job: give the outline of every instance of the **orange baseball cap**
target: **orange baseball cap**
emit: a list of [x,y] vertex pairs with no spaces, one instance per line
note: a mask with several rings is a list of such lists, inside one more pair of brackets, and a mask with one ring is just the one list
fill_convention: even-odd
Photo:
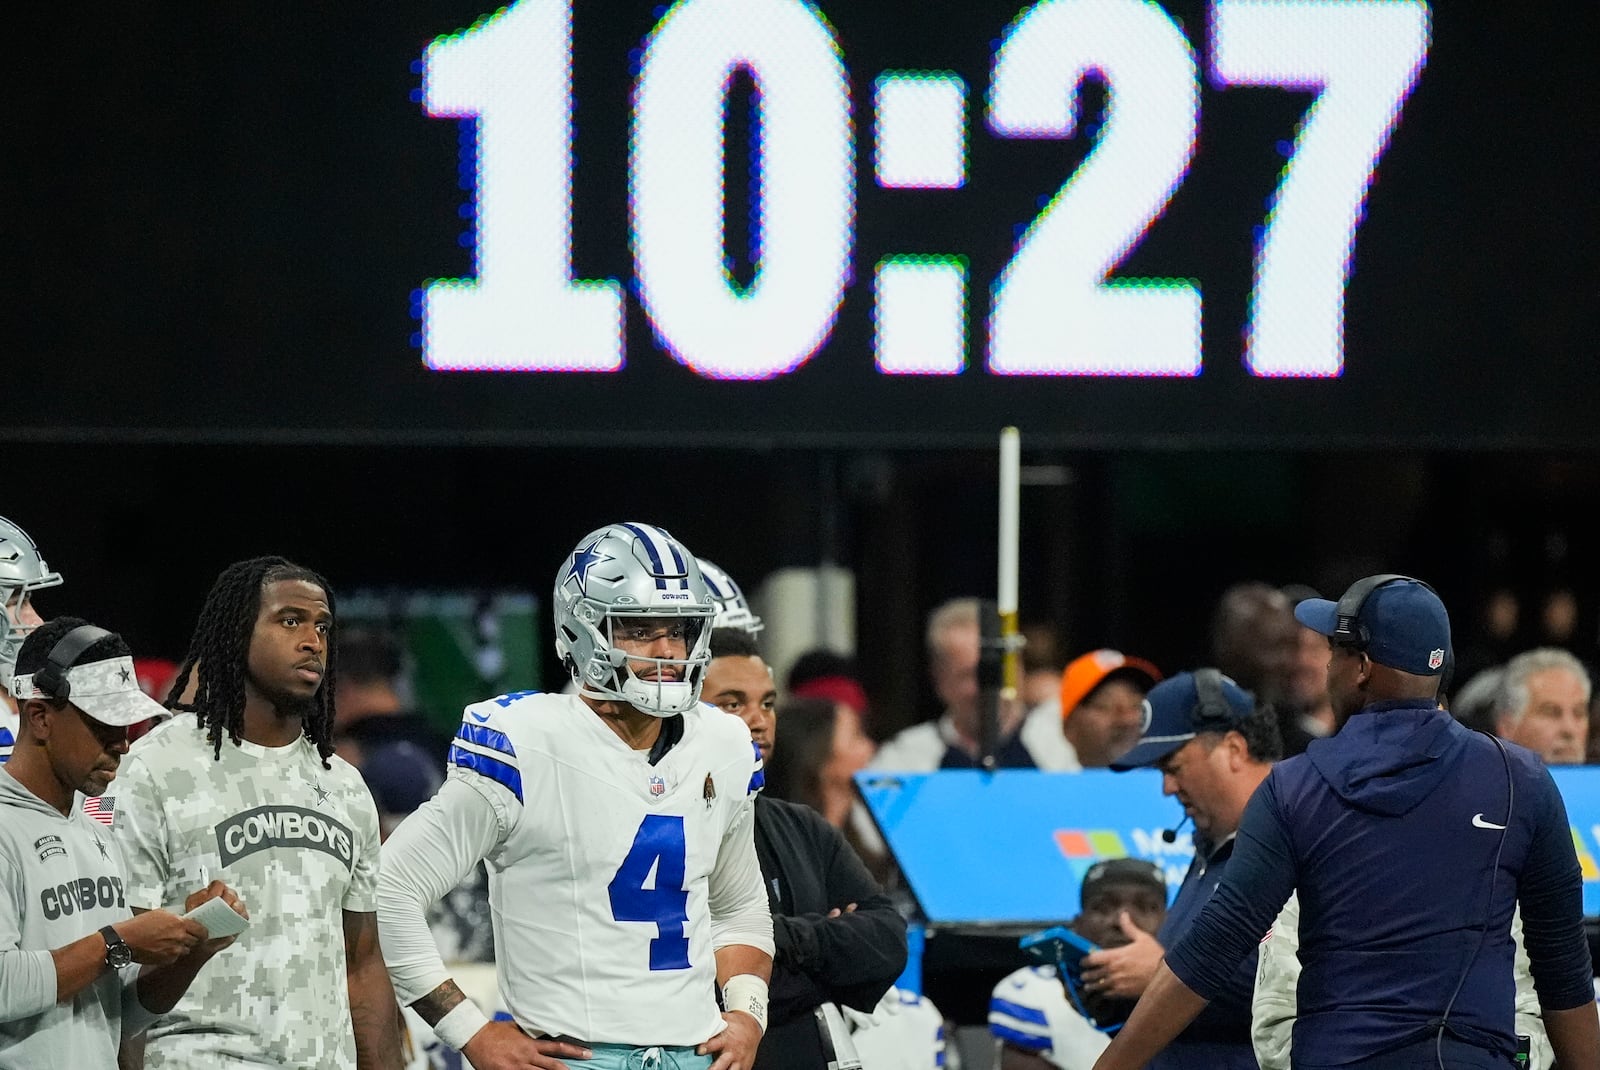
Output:
[[1138,677],[1147,690],[1164,678],[1155,665],[1144,659],[1125,655],[1119,651],[1111,649],[1098,649],[1080,656],[1067,665],[1062,675],[1059,695],[1063,721],[1093,691],[1114,674],[1125,674]]

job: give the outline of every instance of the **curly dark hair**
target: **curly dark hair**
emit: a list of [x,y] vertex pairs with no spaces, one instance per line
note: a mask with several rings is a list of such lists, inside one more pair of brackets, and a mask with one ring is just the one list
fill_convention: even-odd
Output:
[[[245,705],[245,687],[248,653],[265,586],[279,581],[300,580],[322,588],[332,613],[335,607],[334,591],[317,572],[278,556],[263,556],[233,563],[217,577],[203,605],[188,649],[169,692],[168,709],[195,713],[198,726],[207,729],[207,740],[213,745],[215,758],[220,758],[224,729],[233,744],[240,744]],[[325,768],[331,768],[336,652],[334,633],[329,631],[325,656],[325,676],[312,701],[313,713],[303,721],[303,732],[316,746]],[[198,663],[198,686],[192,703],[180,702]]]
[[1277,713],[1270,703],[1258,703],[1250,716],[1229,726],[1226,730],[1221,731],[1203,727],[1200,734],[1220,737],[1228,731],[1238,731],[1246,742],[1250,758],[1257,762],[1271,763],[1280,760],[1283,756],[1282,736]]

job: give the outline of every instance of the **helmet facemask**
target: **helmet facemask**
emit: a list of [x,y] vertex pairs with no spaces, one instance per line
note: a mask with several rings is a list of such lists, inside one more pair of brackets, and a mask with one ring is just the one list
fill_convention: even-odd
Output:
[[[710,654],[710,613],[663,614],[657,609],[646,613],[614,612],[604,614],[596,625],[580,621],[589,632],[594,652],[585,665],[577,666],[568,659],[582,694],[599,700],[624,702],[641,712],[664,718],[684,713],[698,703]],[[619,644],[619,634],[643,624],[653,631],[681,628],[686,655],[681,658],[665,658],[629,653]]]
[[[686,712],[697,705],[709,656],[711,624],[716,607],[692,555],[665,531],[652,525],[614,524],[588,535],[558,572],[554,595],[556,650],[585,698],[626,703],[643,713],[666,718]],[[632,654],[618,645],[618,639],[630,626],[654,632],[681,627],[685,656],[669,658]],[[645,643],[659,637],[646,634]]]
[[38,624],[22,622],[22,615],[34,591],[60,585],[63,581],[60,574],[51,571],[29,536],[14,524],[0,517],[0,614],[0,683],[0,691],[9,689],[17,656],[26,637]]

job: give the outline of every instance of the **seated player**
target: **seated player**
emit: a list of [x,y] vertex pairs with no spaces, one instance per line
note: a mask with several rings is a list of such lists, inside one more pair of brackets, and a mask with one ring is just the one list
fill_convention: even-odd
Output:
[[[989,1015],[990,1028],[998,1044],[1000,1070],[1087,1070],[1109,1042],[1109,1037],[1130,1014],[1135,1000],[1106,997],[1081,987],[1073,979],[1060,977],[1054,966],[1036,966],[1018,970],[1004,978],[993,990]],[[1154,935],[1166,916],[1167,883],[1157,864],[1131,857],[1099,861],[1086,872],[1080,888],[1081,913],[1067,925],[1071,930],[1101,948],[1130,944],[1133,928]]]

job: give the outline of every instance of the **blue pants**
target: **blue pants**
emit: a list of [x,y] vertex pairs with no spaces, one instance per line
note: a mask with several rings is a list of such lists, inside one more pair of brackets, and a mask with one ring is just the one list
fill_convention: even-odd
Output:
[[711,1054],[699,1055],[692,1046],[665,1046],[639,1047],[623,1044],[590,1044],[594,1057],[588,1060],[562,1058],[571,1070],[708,1070],[715,1059]]

